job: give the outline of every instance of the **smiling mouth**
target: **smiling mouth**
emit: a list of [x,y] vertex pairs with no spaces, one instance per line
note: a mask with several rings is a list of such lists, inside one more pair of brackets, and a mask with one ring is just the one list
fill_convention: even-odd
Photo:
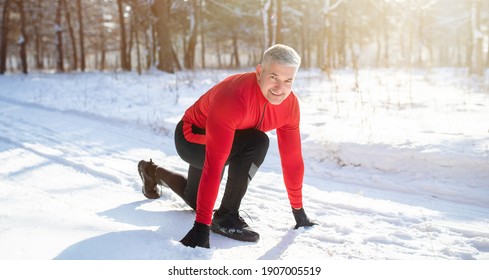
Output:
[[271,90],[269,90],[270,93],[275,96],[282,96],[283,94],[284,93],[280,94],[275,92]]

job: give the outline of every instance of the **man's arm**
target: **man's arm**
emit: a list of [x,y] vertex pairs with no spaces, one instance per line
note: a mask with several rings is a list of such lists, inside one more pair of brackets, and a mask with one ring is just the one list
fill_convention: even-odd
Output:
[[222,172],[231,150],[235,132],[237,125],[242,117],[244,111],[243,106],[239,99],[226,96],[214,101],[214,108],[211,109],[207,120],[206,131],[207,144],[206,145],[206,153],[201,180],[199,186],[197,198],[196,221],[205,224],[211,224],[212,220],[212,213],[218,193]]
[[285,127],[277,129],[278,145],[279,149],[284,180],[288,195],[289,200],[292,207],[298,209],[303,207],[302,194],[302,188],[304,173],[304,164],[303,160],[299,126],[294,127]]
[[308,218],[304,210],[303,205],[302,189],[304,174],[304,163],[302,155],[302,149],[299,124],[300,122],[300,112],[298,103],[295,103],[291,111],[289,123],[281,128],[277,129],[278,142],[283,172],[284,180],[292,210],[296,223],[295,229],[316,225],[316,222]]

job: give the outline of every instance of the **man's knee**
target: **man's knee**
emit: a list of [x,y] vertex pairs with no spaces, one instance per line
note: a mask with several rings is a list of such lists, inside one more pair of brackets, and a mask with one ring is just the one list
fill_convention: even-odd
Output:
[[255,146],[259,154],[266,154],[267,150],[268,152],[269,144],[269,138],[266,133],[263,132],[258,130],[254,130],[254,134],[252,138],[255,144]]

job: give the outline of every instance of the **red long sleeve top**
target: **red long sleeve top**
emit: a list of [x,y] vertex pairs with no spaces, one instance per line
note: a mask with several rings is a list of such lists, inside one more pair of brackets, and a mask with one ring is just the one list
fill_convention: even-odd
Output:
[[[254,128],[265,132],[276,129],[280,156],[284,180],[290,204],[294,208],[302,208],[302,187],[304,171],[299,125],[300,119],[300,111],[297,98],[293,92],[279,105],[270,104],[261,91],[257,81],[255,71],[231,76],[217,84],[203,95],[190,107],[186,111],[182,119],[184,123],[184,134],[187,141],[206,145],[206,155],[197,196],[196,221],[202,223],[210,225],[212,221],[212,215],[220,184],[222,172],[231,150],[235,131]],[[206,135],[193,134],[191,128],[192,124],[206,130]]]

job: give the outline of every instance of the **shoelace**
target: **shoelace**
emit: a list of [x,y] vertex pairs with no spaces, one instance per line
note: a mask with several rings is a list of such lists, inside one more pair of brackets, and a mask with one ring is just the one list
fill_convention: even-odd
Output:
[[238,214],[239,219],[244,222],[245,222],[243,218],[239,215],[239,212],[244,212],[248,217],[251,221],[252,223],[253,221],[253,220],[247,212],[243,210],[239,210],[237,214]]
[[[245,221],[239,214],[240,212],[244,212],[249,219],[253,222],[253,220],[247,212],[243,210],[239,210],[238,212],[232,213],[227,213],[227,215],[231,214],[236,216],[237,219],[235,220],[236,222],[233,222],[234,226],[237,227],[237,226],[242,227],[246,225],[247,226],[249,226]],[[219,211],[217,209],[213,210],[214,215],[215,213]],[[235,223],[237,222],[241,223],[239,225]],[[226,215],[225,213],[224,215]]]

